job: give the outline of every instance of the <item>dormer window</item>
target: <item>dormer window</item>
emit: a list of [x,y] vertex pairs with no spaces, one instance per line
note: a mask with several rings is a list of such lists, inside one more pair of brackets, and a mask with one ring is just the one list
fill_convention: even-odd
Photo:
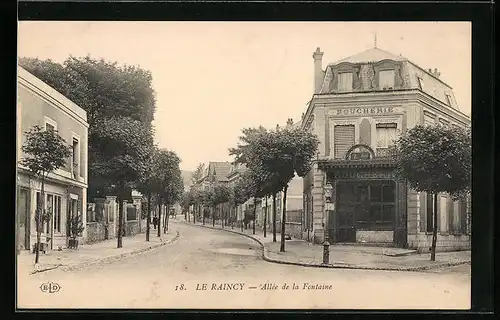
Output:
[[353,76],[352,72],[342,72],[344,73],[339,73],[338,84],[338,91],[341,92],[345,92],[352,91],[353,87]]
[[395,77],[395,75],[394,70],[383,70],[379,71],[379,85],[380,89],[385,90],[390,90],[394,89]]
[[449,94],[445,94],[446,98],[446,101],[447,105],[451,107],[452,106],[452,102],[451,102],[452,100],[450,95]]
[[424,82],[422,78],[418,77],[417,76],[418,81],[419,89],[423,91],[425,90]]

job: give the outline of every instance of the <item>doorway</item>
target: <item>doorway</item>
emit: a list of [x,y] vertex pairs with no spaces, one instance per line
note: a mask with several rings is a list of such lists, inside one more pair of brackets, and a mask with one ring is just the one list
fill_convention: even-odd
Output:
[[18,234],[18,244],[20,250],[29,250],[30,246],[30,225],[29,202],[29,190],[20,187],[18,195],[17,208],[18,221],[19,225]]

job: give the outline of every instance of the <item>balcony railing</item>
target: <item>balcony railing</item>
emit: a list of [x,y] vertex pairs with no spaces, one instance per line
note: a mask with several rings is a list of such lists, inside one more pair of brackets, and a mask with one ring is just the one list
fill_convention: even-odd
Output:
[[376,157],[389,157],[391,156],[390,149],[388,148],[376,148]]

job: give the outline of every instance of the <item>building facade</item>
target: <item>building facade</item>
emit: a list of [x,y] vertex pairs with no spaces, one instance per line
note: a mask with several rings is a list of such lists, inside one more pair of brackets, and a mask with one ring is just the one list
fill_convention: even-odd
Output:
[[[25,140],[24,133],[36,124],[46,130],[57,130],[59,135],[72,147],[72,155],[67,161],[67,165],[48,175],[45,185],[45,199],[46,207],[51,213],[51,221],[43,224],[42,242],[46,242],[49,249],[58,249],[58,247],[66,247],[69,236],[69,230],[67,223],[72,215],[82,215],[83,225],[86,225],[87,177],[87,153],[88,129],[87,116],[84,110],[42,81],[18,65],[17,151],[18,161],[23,158],[22,146]],[[33,177],[26,168],[18,164],[17,171],[17,213],[18,228],[17,237],[18,247],[23,250],[30,250],[36,242],[35,212],[37,201],[41,196],[41,182]],[[84,243],[86,238],[85,229],[79,242]]]
[[[321,244],[328,235],[330,243],[367,243],[417,249],[428,252],[432,237],[432,213],[434,209],[439,213],[437,250],[450,250],[470,248],[469,201],[454,202],[447,194],[438,194],[438,208],[432,208],[431,196],[411,190],[404,181],[398,181],[393,174],[393,165],[388,154],[388,149],[401,133],[417,125],[434,124],[465,127],[470,125],[470,117],[460,111],[451,87],[439,79],[440,73],[435,69],[424,70],[404,57],[374,48],[330,64],[323,70],[322,53],[319,48],[313,53],[314,65],[314,94],[302,119],[302,127],[317,134],[320,141],[318,158],[309,174],[303,181],[305,230],[312,235],[311,240]],[[332,205],[325,205],[327,196],[331,196]],[[325,186],[331,186],[333,190],[325,192]]]

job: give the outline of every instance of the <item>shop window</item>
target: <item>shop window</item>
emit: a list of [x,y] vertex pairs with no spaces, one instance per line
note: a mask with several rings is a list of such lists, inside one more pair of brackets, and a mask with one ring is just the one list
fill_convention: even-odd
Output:
[[382,70],[380,71],[379,72],[379,88],[383,90],[390,90],[394,88],[395,79],[395,75],[394,70]]
[[385,184],[382,188],[382,193],[383,197],[382,197],[384,202],[394,202],[395,200],[395,190],[394,186],[386,185]]
[[382,201],[382,197],[383,191],[382,193],[382,188],[381,188],[375,187],[377,188],[371,188],[370,197],[370,201],[373,202],[380,202]]
[[341,92],[347,92],[352,91],[353,87],[353,74],[350,72],[346,72],[342,73],[339,73],[338,76],[339,77],[338,82],[338,91]]
[[[355,215],[357,228],[361,230],[392,230],[394,221],[395,211],[395,197],[394,193],[395,186],[393,182],[389,182],[370,182],[370,186],[365,186],[368,190],[368,201],[361,201],[363,197],[358,197],[358,201],[356,205]],[[356,192],[363,190],[362,188],[357,188]]]

